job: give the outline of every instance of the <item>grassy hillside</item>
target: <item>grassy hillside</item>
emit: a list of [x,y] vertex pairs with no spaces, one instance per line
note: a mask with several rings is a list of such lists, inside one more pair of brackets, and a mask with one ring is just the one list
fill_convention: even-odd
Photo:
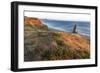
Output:
[[[40,20],[36,18],[31,18],[31,21],[30,19],[29,21],[30,17],[26,17],[28,18],[24,20],[25,25],[24,26],[24,34],[25,32],[24,37],[24,61],[37,61],[52,60],[60,60],[75,59],[86,59],[90,58],[90,41],[86,38],[78,34],[69,33],[63,32],[54,32],[49,30],[47,26],[42,23],[41,20]],[[27,24],[26,22],[27,20]]]

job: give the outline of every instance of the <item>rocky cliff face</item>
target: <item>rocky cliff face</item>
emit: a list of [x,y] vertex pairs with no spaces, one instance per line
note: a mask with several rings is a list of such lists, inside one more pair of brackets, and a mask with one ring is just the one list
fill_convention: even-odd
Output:
[[25,15],[24,20],[24,24],[27,25],[39,26],[43,26],[42,25],[41,19],[40,21],[38,18],[32,17],[26,17]]
[[24,28],[25,26],[24,37],[24,61],[37,61],[52,60],[61,60],[76,59],[85,59],[90,58],[90,42],[87,38],[82,36],[78,34],[69,33],[65,32],[55,32],[48,30],[48,27],[43,24],[38,18],[33,17],[29,18],[31,17],[25,17],[24,24],[25,22]]

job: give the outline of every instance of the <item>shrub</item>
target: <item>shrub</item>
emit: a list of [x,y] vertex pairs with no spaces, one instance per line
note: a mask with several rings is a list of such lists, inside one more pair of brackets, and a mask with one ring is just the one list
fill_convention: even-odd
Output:
[[37,28],[41,30],[48,30],[48,27],[47,26],[43,24],[42,26],[38,26]]
[[61,60],[74,59],[85,59],[89,58],[90,54],[89,56],[89,53],[85,53],[81,51],[79,52],[75,50],[71,50],[68,48],[65,49],[61,48],[57,48],[54,50],[49,50],[45,51],[44,56],[43,54],[43,59],[48,60]]

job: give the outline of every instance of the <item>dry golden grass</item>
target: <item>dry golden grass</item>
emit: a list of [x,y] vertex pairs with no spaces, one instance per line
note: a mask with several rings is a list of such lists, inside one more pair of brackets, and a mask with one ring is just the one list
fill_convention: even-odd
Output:
[[[77,59],[86,59],[90,58],[90,40],[89,40],[85,37],[82,36],[82,35],[70,33],[62,32],[50,32],[52,31],[48,30],[48,27],[44,25],[43,24],[39,19],[35,18],[33,18],[25,17],[24,24],[25,22],[24,34],[25,32],[24,37],[24,61],[37,61],[52,60],[62,60]],[[46,31],[44,32],[38,32],[38,30],[42,31]]]

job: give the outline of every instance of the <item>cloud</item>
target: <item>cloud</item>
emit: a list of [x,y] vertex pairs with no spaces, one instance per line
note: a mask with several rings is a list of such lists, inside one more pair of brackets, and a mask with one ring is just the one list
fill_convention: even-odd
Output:
[[36,17],[42,19],[49,19],[58,20],[62,20],[75,21],[90,21],[90,15],[89,14],[85,14],[79,13],[81,14],[75,13],[66,12],[64,13],[59,13],[61,12],[58,13],[54,12],[56,13],[50,12],[38,12],[34,11],[36,12],[32,11],[34,12],[30,11],[32,12],[26,11],[24,13],[25,16],[32,17]]

